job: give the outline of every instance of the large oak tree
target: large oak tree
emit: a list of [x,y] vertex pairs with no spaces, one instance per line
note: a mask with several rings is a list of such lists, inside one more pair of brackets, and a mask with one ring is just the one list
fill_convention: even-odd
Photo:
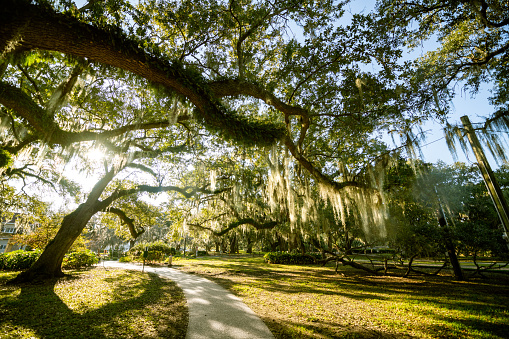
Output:
[[[282,148],[290,181],[301,181],[321,188],[322,198],[335,204],[342,219],[348,209],[342,204],[360,199],[367,202],[366,194],[371,194],[383,184],[372,175],[374,166],[387,164],[386,154],[390,152],[380,135],[388,131],[401,131],[401,135],[434,112],[419,110],[424,104],[410,85],[403,81],[406,69],[396,63],[399,57],[398,40],[370,16],[355,15],[342,26],[343,4],[330,1],[145,1],[136,6],[120,1],[92,1],[80,10],[71,2],[7,0],[0,9],[0,74],[4,75],[0,84],[0,102],[4,113],[12,122],[9,132],[14,138],[0,146],[8,154],[16,154],[29,144],[41,143],[55,147],[67,147],[88,141],[95,141],[122,154],[151,150],[161,153],[169,150],[163,142],[175,122],[188,121],[192,115],[196,122],[223,139],[247,146],[267,147],[275,144]],[[68,102],[65,97],[78,91],[79,79],[84,80],[92,71],[108,76],[114,86],[120,82],[154,90],[155,100],[175,102],[176,107],[190,107],[191,113],[165,118],[161,111],[172,109],[172,105],[158,107],[159,115],[140,114],[137,120],[108,119],[108,104],[101,106],[99,96]],[[120,165],[111,166],[80,207],[66,217],[57,237],[31,272],[49,275],[61,274],[59,261],[94,213],[103,210],[125,190],[118,190],[107,196],[102,194],[115,175],[133,161],[125,155]],[[46,92],[33,75],[55,72],[55,67],[48,67],[39,72],[29,69],[30,58],[40,55],[55,55],[67,62],[65,75]],[[135,144],[137,134],[153,130],[162,131],[161,144]],[[252,225],[262,225],[259,221],[238,215],[237,222],[248,220]],[[110,96],[105,103],[126,100],[126,96]],[[131,191],[164,189],[139,185]],[[84,113],[73,117],[74,107],[79,107]],[[19,125],[29,132],[18,136]],[[340,194],[350,194],[349,199],[340,198]]]

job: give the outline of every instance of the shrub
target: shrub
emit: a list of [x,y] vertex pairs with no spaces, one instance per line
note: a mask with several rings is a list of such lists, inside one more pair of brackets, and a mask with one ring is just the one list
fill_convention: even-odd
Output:
[[18,251],[7,252],[9,253],[0,254],[0,269],[5,270],[24,270],[30,268],[40,256],[41,252],[40,250],[32,251],[16,250]]
[[119,257],[119,262],[129,262],[133,261],[133,258],[130,256],[124,256],[120,258]]
[[[41,250],[30,251],[18,250],[16,251],[0,254],[0,270],[25,270],[31,267],[39,257],[42,252]],[[95,254],[89,250],[80,250],[69,253],[65,255],[62,264],[62,268],[72,269],[90,266],[98,262],[98,260]]]
[[[208,255],[208,252],[206,251],[200,250],[198,251],[197,252],[198,256],[204,256]],[[190,256],[196,256],[196,252],[192,251],[194,252],[191,252]]]
[[167,256],[171,255],[175,255],[176,253],[175,249],[161,241],[150,243],[141,243],[133,247],[128,251],[128,255],[135,259],[143,259],[143,254],[146,248],[148,251],[148,256],[145,260],[152,261],[156,261],[161,262],[165,260]]
[[269,252],[264,255],[265,262],[272,264],[312,264],[316,263],[316,260],[321,259],[321,255],[313,253],[309,254],[297,254],[274,252]]
[[95,253],[87,249],[88,250],[82,250],[76,251],[66,254],[63,260],[62,264],[62,268],[71,269],[75,269],[90,266],[97,263],[98,261],[97,257],[96,257]]

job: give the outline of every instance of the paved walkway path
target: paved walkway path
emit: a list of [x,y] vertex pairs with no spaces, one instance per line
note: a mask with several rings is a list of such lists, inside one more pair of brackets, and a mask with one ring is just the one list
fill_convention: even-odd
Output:
[[[189,315],[189,322],[186,339],[225,339],[229,338],[236,339],[270,339],[275,338],[260,318],[246,305],[237,297],[218,285],[202,277],[182,272],[172,268],[164,267],[153,267],[145,266],[145,271],[152,272],[175,281],[183,291],[187,300]],[[109,261],[99,263],[103,266],[139,270],[143,268],[139,265]]]

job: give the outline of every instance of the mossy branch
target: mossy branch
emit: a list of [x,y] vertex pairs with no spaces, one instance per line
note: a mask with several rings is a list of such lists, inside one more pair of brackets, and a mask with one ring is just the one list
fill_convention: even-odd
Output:
[[214,97],[202,76],[191,69],[186,68],[178,61],[171,61],[163,55],[157,55],[156,51],[147,51],[143,48],[144,42],[131,39],[117,28],[98,27],[85,23],[70,15],[58,13],[46,7],[30,4],[26,1],[7,0],[0,9],[0,44],[0,57],[14,51],[40,49],[60,52],[119,68],[136,74],[157,85],[162,86],[188,99],[195,107],[194,112],[197,118],[201,122],[211,131],[228,140],[232,140],[247,145],[269,146],[286,134],[285,128],[268,121],[252,121],[226,108]]

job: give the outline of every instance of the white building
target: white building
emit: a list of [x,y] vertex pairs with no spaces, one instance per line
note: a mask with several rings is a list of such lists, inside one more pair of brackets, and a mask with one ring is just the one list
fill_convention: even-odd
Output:
[[14,215],[11,219],[7,221],[3,218],[0,219],[0,254],[17,250],[24,247],[13,242],[12,241],[12,236],[17,233],[17,231],[19,228],[17,224],[18,220],[17,215]]

